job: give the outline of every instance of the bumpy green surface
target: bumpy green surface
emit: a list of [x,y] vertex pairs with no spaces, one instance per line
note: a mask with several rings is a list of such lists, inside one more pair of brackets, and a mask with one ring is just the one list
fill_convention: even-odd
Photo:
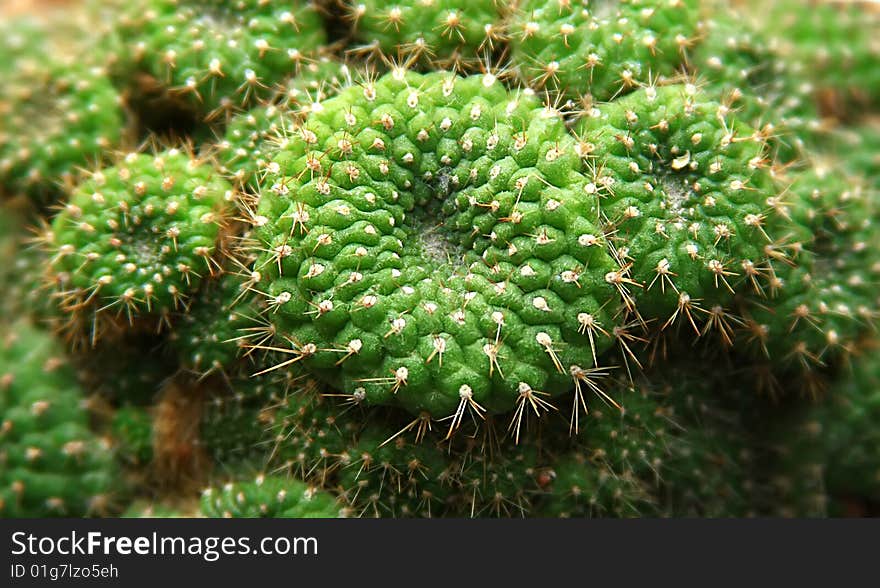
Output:
[[105,70],[62,44],[50,45],[45,32],[37,25],[28,21],[11,19],[0,24],[0,73],[4,81],[0,88],[0,193],[8,194],[25,193],[39,199],[59,193],[61,184],[73,182],[80,174],[80,168],[91,168],[103,160],[108,151],[119,146],[125,123],[120,96],[107,77]]
[[[490,77],[455,78],[449,74],[391,74],[368,86],[346,90],[296,130],[270,165],[255,230],[266,252],[256,266],[269,278],[265,290],[276,332],[293,343],[287,353],[329,383],[369,404],[398,404],[417,414],[424,409],[435,417],[473,410],[546,409],[541,395],[557,396],[571,389],[610,341],[621,306],[645,319],[696,326],[703,320],[729,337],[723,311],[737,290],[764,288],[762,269],[772,255],[785,256],[790,222],[767,204],[776,191],[766,167],[763,139],[691,85],[644,89],[595,110],[577,126],[578,141],[568,134],[558,116],[526,95],[508,94]],[[368,115],[358,103],[366,99],[373,109]]]
[[771,287],[764,297],[746,297],[744,311],[746,336],[758,351],[773,362],[774,369],[780,371],[790,370],[813,371],[853,351],[859,337],[874,326],[880,307],[876,288],[880,280],[880,231],[877,226],[877,196],[856,177],[850,175],[832,160],[816,160],[808,168],[792,174],[784,202],[786,212],[810,233],[811,238],[791,260],[775,260],[771,267]]
[[121,12],[117,31],[124,49],[116,67],[122,80],[131,79],[137,71],[148,73],[173,94],[180,96],[200,114],[217,115],[251,105],[273,94],[275,85],[292,75],[317,55],[318,50],[326,41],[322,21],[314,5],[303,1],[289,2],[254,0],[233,0],[221,2],[207,2],[180,0],[147,0],[128,4]]
[[571,98],[589,96],[591,100],[605,101],[661,78],[673,77],[683,69],[688,50],[698,37],[698,2],[691,0],[624,0],[609,2],[590,2],[586,0],[524,0],[508,26],[512,60],[522,78],[534,86],[556,90]]
[[773,154],[785,161],[790,160],[803,149],[805,143],[812,142],[814,131],[819,125],[819,114],[815,103],[813,84],[803,75],[807,65],[785,59],[779,46],[765,30],[751,22],[747,15],[726,10],[715,10],[705,22],[701,40],[692,53],[689,65],[699,83],[718,100],[735,110],[739,119],[747,122],[764,133],[772,146]]
[[580,146],[568,133],[558,113],[542,107],[527,93],[509,93],[491,75],[459,78],[451,74],[416,74],[395,72],[372,84],[350,88],[328,101],[299,128],[270,163],[254,232],[265,252],[255,267],[264,274],[269,311],[265,315],[273,324],[289,355],[326,381],[370,404],[398,404],[417,414],[424,409],[439,418],[463,410],[506,411],[527,404],[539,411],[544,397],[562,394],[592,362],[593,354],[607,345],[594,321],[609,326],[619,298],[617,283],[625,273],[606,251],[604,235],[595,222],[598,199],[579,153]]
[[297,118],[304,116],[315,109],[320,109],[322,101],[334,95],[343,87],[352,83],[352,74],[347,65],[328,59],[321,59],[304,65],[298,76],[279,89],[278,94],[272,103],[238,113],[230,120],[223,137],[215,146],[216,156],[224,173],[232,178],[239,184],[255,189],[259,184],[273,146],[285,137]]
[[72,312],[110,313],[130,318],[147,313],[163,313],[181,306],[195,290],[202,278],[217,270],[213,259],[232,188],[212,167],[175,148],[155,155],[130,154],[114,166],[95,172],[77,188],[64,208],[54,219],[48,245],[52,255],[51,269],[61,289],[58,297],[62,308]]
[[793,239],[791,221],[770,205],[777,192],[766,159],[766,144],[762,136],[738,120],[731,111],[689,84],[643,89],[592,110],[575,127],[580,139],[590,144],[594,174],[592,186],[599,199],[599,215],[606,223],[618,259],[632,268],[628,275],[641,286],[631,290],[637,308],[642,317],[696,324],[717,315],[716,308],[725,308],[736,290],[765,288],[765,267],[772,255],[786,255],[785,249]]
[[224,137],[217,145],[217,158],[221,163],[223,172],[241,185],[246,185],[259,180],[259,176],[267,162],[267,151],[271,150],[272,141],[277,137],[284,134],[290,119],[290,114],[286,109],[273,105],[257,107],[234,116],[227,127]]
[[347,18],[352,24],[357,39],[368,46],[381,50],[385,55],[401,59],[413,58],[446,67],[472,64],[484,56],[490,56],[503,37],[502,15],[507,11],[506,3],[493,0],[410,0],[386,2],[378,0],[350,0],[347,4]]
[[207,489],[202,496],[202,513],[209,517],[242,518],[339,518],[341,513],[335,499],[330,495],[297,481],[274,476],[259,476],[252,482],[227,483],[221,487]]
[[118,489],[110,445],[88,430],[88,416],[82,405],[83,398],[74,375],[51,337],[24,323],[18,323],[3,331],[0,349],[0,495],[0,516],[13,517],[76,516],[105,514],[112,509],[112,493]]
[[563,418],[553,417],[537,422],[538,435],[518,447],[513,439],[495,439],[491,428],[503,423],[488,423],[488,434],[445,441],[449,425],[431,422],[423,416],[412,419],[393,411],[364,411],[325,396],[312,386],[297,386],[272,394],[255,420],[265,425],[265,467],[327,488],[341,496],[354,515],[362,516],[636,516],[647,513],[663,516],[742,516],[754,512],[754,466],[748,429],[733,408],[743,401],[728,388],[721,402],[721,382],[704,373],[700,379],[680,370],[665,374],[658,370],[634,391],[623,382],[612,382],[613,395],[621,399],[623,411],[610,404],[595,406],[579,422],[582,434],[570,439]]
[[254,323],[258,318],[258,313],[248,302],[251,298],[246,296],[247,282],[234,273],[223,272],[216,279],[207,281],[196,299],[192,301],[187,310],[176,319],[175,328],[171,336],[172,345],[183,368],[203,374],[233,369],[237,359],[244,354],[243,350],[252,339]]

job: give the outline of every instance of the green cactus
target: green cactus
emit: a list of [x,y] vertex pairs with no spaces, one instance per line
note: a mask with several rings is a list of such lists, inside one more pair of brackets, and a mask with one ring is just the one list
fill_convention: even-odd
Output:
[[716,100],[735,110],[739,119],[747,122],[765,134],[775,156],[784,161],[792,160],[804,150],[806,144],[816,142],[815,134],[821,125],[819,112],[814,100],[814,86],[804,75],[805,64],[793,62],[785,58],[778,44],[759,26],[752,23],[747,15],[730,10],[715,10],[706,22],[702,40],[695,48],[689,65],[697,79]]
[[326,40],[321,18],[313,4],[305,1],[285,2],[258,0],[232,0],[220,2],[207,2],[183,0],[146,0],[125,4],[119,11],[117,27],[118,41],[116,69],[118,78],[133,85],[139,72],[148,74],[163,88],[199,114],[211,118],[222,117],[272,96],[276,84],[293,75],[318,56],[318,51]]
[[[874,107],[880,105],[880,76],[876,64],[880,56],[880,45],[875,35],[880,22],[880,15],[874,10],[866,9],[857,2],[836,2],[829,0],[810,0],[806,8],[803,3],[789,0],[772,1],[765,23],[774,23],[773,28],[768,30],[775,37],[787,59],[801,67],[805,77],[811,81],[820,95],[824,94],[824,107],[830,114],[845,117],[865,106]],[[856,108],[847,108],[847,104],[855,104]]]
[[34,322],[49,324],[54,323],[58,318],[51,296],[51,288],[44,283],[43,275],[47,257],[41,247],[33,242],[34,236],[27,229],[38,221],[34,220],[35,213],[29,206],[19,207],[11,202],[0,207],[0,258],[9,261],[0,266],[0,316],[11,322],[21,317],[30,317]]
[[174,321],[175,327],[170,335],[171,343],[182,367],[202,375],[233,370],[237,359],[246,353],[243,349],[250,345],[255,333],[253,325],[259,318],[259,313],[249,303],[248,289],[251,284],[234,273],[222,272],[216,279],[205,282],[203,290]]
[[692,0],[622,0],[614,2],[592,2],[588,0],[523,0],[508,27],[511,46],[511,58],[521,77],[534,87],[560,91],[566,97],[584,101],[589,107],[593,102],[610,100],[644,85],[656,83],[660,79],[674,78],[683,71],[689,50],[698,36],[699,3]]
[[11,195],[26,193],[41,202],[59,194],[63,185],[75,182],[85,168],[90,168],[101,162],[111,150],[119,146],[124,134],[124,119],[121,96],[108,80],[105,69],[62,45],[48,50],[48,32],[40,29],[38,25],[13,19],[0,25],[0,58],[4,82],[0,88],[0,194]]
[[[512,438],[495,441],[492,452],[485,446],[492,438],[491,424],[484,435],[449,440],[446,428],[436,427],[424,415],[413,419],[394,411],[362,410],[322,394],[313,382],[288,387],[270,383],[240,400],[238,406],[263,404],[262,410],[250,409],[251,419],[265,428],[264,441],[252,445],[263,448],[265,458],[251,458],[254,463],[328,489],[341,496],[355,516],[635,516],[647,513],[668,516],[741,516],[754,512],[755,489],[750,430],[731,408],[744,400],[731,394],[720,401],[718,379],[671,368],[670,373],[651,371],[636,391],[623,382],[613,382],[614,395],[622,399],[623,409],[612,404],[593,408],[580,422],[582,433],[570,440],[565,427],[545,418],[537,424],[541,434],[520,448]],[[228,441],[215,435],[213,443],[222,446]],[[226,420],[226,430],[236,421]],[[744,389],[747,400],[754,393]]]
[[375,0],[351,0],[346,3],[346,18],[351,24],[357,39],[367,44],[357,47],[357,51],[370,51],[412,64],[424,63],[443,68],[471,68],[484,57],[490,57],[495,49],[503,43],[504,36],[502,19],[508,10],[506,3],[495,0],[410,0],[388,3]]
[[317,489],[309,487],[300,482],[277,477],[260,475],[252,482],[227,483],[220,487],[207,489],[202,496],[201,507],[204,514],[210,517],[237,518],[338,518],[343,514],[333,497]]
[[129,154],[114,166],[92,173],[90,178],[79,185],[64,208],[55,218],[46,239],[50,255],[51,282],[58,285],[57,300],[65,312],[98,318],[104,316],[126,317],[130,321],[143,315],[163,315],[185,304],[203,277],[216,272],[217,262],[213,259],[232,194],[231,188],[212,167],[176,148],[155,155]]
[[[772,467],[776,474],[773,479],[778,498],[777,502],[784,505],[781,514],[788,516],[841,516],[843,508],[842,500],[856,500],[875,502],[880,500],[880,454],[877,450],[878,385],[880,380],[876,355],[866,356],[843,374],[838,382],[831,388],[825,401],[816,407],[797,409],[783,427],[775,440]],[[873,354],[877,351],[872,349],[867,352]]]
[[766,141],[749,126],[741,123],[725,106],[710,99],[691,84],[642,89],[595,109],[580,120],[575,129],[582,141],[589,142],[594,159],[595,189],[601,198],[599,214],[607,221],[606,233],[612,233],[620,260],[628,260],[630,278],[640,286],[631,293],[639,313],[645,318],[658,318],[668,324],[678,320],[690,329],[725,310],[736,291],[761,289],[767,285],[762,270],[774,255],[783,255],[794,239],[792,222],[770,205],[778,191],[768,167]]
[[774,370],[812,372],[856,351],[859,338],[872,328],[880,312],[880,299],[877,295],[877,285],[880,281],[879,233],[876,224],[876,199],[871,190],[830,160],[818,160],[800,173],[793,175],[784,206],[799,225],[807,228],[811,237],[797,254],[795,262],[775,262],[771,267],[771,288],[763,295],[744,298],[745,336],[754,350],[774,363]]
[[143,466],[150,463],[153,454],[152,443],[152,417],[148,410],[140,407],[130,406],[125,406],[118,409],[113,416],[111,424],[111,430],[116,452],[122,463],[132,466]]
[[351,0],[85,0],[84,5],[39,21],[14,18],[0,22],[0,323],[0,515],[508,517],[668,517],[833,516],[875,513],[880,501],[875,429],[880,270],[877,45],[871,34],[879,12],[863,3],[664,0],[359,1]]
[[[591,366],[591,348],[599,352],[610,344],[590,319],[609,325],[619,301],[613,278],[626,272],[607,253],[602,232],[593,221],[597,199],[585,189],[591,182],[579,155],[579,144],[567,133],[561,118],[527,94],[509,93],[489,75],[459,78],[450,74],[419,74],[391,73],[373,84],[349,88],[328,101],[297,130],[270,163],[255,224],[262,254],[256,265],[267,283],[261,285],[277,335],[295,343],[286,353],[346,393],[358,395],[368,404],[399,404],[416,414],[424,410],[439,418],[463,410],[509,411],[517,407],[548,408],[545,397],[562,393]],[[442,227],[431,217],[438,214],[446,219]],[[369,103],[373,113],[363,111],[362,102]],[[334,133],[338,121],[346,130]]]
[[0,516],[10,517],[80,516],[108,514],[114,509],[114,493],[119,486],[114,467],[112,450],[106,441],[95,436],[88,428],[88,416],[74,374],[51,337],[24,323],[17,323],[4,330],[0,355],[0,442]]
[[226,471],[240,469],[244,464],[253,463],[262,465],[266,455],[266,431],[271,425],[273,417],[272,412],[279,399],[274,397],[275,388],[266,385],[259,379],[251,379],[235,378],[230,380],[227,391],[225,385],[217,392],[207,399],[203,412],[199,429],[199,442],[217,466]]
[[298,76],[288,82],[284,88],[279,89],[277,98],[270,104],[255,107],[237,114],[230,120],[222,140],[215,145],[217,157],[225,174],[233,178],[240,185],[257,189],[274,144],[283,139],[294,125],[294,120],[307,114],[312,110],[319,107],[322,101],[336,94],[340,89],[353,83],[352,73],[348,66],[325,58],[305,65]]

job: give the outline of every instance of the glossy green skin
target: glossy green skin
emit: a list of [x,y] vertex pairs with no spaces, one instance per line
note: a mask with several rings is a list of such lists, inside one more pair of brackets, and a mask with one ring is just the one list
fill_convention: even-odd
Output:
[[589,101],[606,101],[631,91],[643,83],[653,83],[662,78],[672,78],[683,70],[688,50],[698,36],[699,3],[693,0],[625,0],[613,2],[598,2],[595,11],[588,0],[524,0],[507,27],[511,45],[511,58],[522,79],[534,86],[557,90],[567,97],[577,99],[589,96]]
[[254,230],[264,252],[255,267],[264,275],[270,321],[292,354],[305,354],[300,363],[323,380],[372,404],[397,404],[416,414],[424,410],[438,417],[452,414],[469,388],[475,401],[493,412],[508,411],[533,390],[556,396],[570,390],[570,366],[588,367],[592,361],[591,338],[598,354],[611,343],[581,324],[588,314],[609,328],[620,296],[609,280],[619,271],[595,222],[598,197],[588,192],[591,180],[578,154],[579,146],[556,113],[544,109],[527,93],[510,93],[491,77],[458,78],[450,74],[397,74],[383,76],[374,84],[349,88],[323,104],[289,140],[271,162]]
[[700,321],[714,307],[728,308],[735,292],[760,287],[765,281],[758,269],[768,263],[768,246],[782,247],[792,231],[789,220],[767,204],[778,192],[766,164],[764,140],[748,126],[740,123],[728,109],[688,84],[643,89],[593,109],[576,124],[575,133],[592,146],[595,190],[600,199],[602,219],[606,219],[605,234],[612,234],[618,257],[632,263],[630,275],[641,287],[631,289],[637,310],[645,319]]
[[259,476],[252,482],[237,482],[206,490],[202,495],[201,508],[203,514],[208,517],[221,518],[339,518],[341,513],[334,497],[319,490],[309,487],[301,482],[276,476]]
[[4,80],[0,93],[0,194],[13,195],[24,193],[41,202],[60,195],[63,185],[76,181],[81,175],[81,168],[89,168],[102,161],[107,152],[120,146],[125,122],[121,97],[108,78],[105,68],[96,66],[93,60],[57,43],[53,46],[42,27],[26,21],[12,19],[0,25],[0,73]]
[[108,443],[94,435],[88,428],[88,416],[82,405],[82,396],[73,372],[69,369],[54,340],[48,335],[24,323],[18,323],[3,332],[0,350],[0,420],[0,516],[9,517],[87,516],[105,514],[111,510],[111,496],[118,484],[112,450]]
[[160,314],[180,307],[195,291],[202,277],[216,270],[212,260],[232,188],[213,168],[175,149],[153,155],[130,154],[114,166],[95,173],[75,190],[66,206],[53,220],[50,247],[52,274],[64,293],[61,299],[62,308],[73,312],[90,311],[130,317],[153,313]]
[[384,2],[377,0],[349,0],[347,4],[348,19],[352,22],[356,38],[363,43],[375,43],[385,55],[402,58],[419,57],[432,64],[448,67],[454,64],[472,63],[486,55],[490,55],[503,36],[502,13],[506,11],[504,3],[493,0],[411,0]]
[[149,0],[128,4],[120,13],[115,31],[123,45],[123,57],[116,66],[120,79],[131,81],[137,71],[149,73],[173,94],[178,95],[202,115],[211,116],[253,105],[273,94],[275,85],[296,72],[318,53],[319,48],[326,43],[322,20],[312,3],[247,0],[232,0],[224,2],[191,2],[184,0]]

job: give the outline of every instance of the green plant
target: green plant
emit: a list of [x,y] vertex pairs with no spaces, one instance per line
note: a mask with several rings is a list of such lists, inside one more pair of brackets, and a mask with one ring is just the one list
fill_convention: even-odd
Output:
[[874,427],[880,272],[878,121],[873,10],[818,3],[811,13],[779,0],[757,10],[747,2],[674,0],[358,1],[194,0],[92,0],[66,17],[0,23],[0,237],[0,316],[7,325],[0,359],[0,515],[12,515],[513,517],[525,516],[714,517],[875,515],[880,501]]
[[232,193],[231,188],[214,169],[183,151],[173,149],[153,155],[131,153],[114,166],[96,171],[74,191],[62,211],[53,219],[51,229],[44,237],[50,258],[48,279],[59,288],[55,295],[63,312],[97,318],[104,315],[125,317],[130,321],[142,315],[162,315],[181,307],[195,290],[204,275],[213,274],[218,267],[214,257]]
[[52,337],[25,323],[17,323],[3,330],[0,351],[0,473],[0,514],[7,517],[92,516],[113,513],[114,495],[118,488],[112,452],[108,443],[89,430],[88,417],[75,375]]

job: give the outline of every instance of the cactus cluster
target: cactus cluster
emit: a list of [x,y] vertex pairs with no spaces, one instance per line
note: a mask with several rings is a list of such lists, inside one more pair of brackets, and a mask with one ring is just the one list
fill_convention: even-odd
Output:
[[566,96],[591,102],[610,100],[641,86],[666,78],[674,78],[683,71],[690,49],[698,37],[699,3],[693,0],[622,0],[618,2],[593,2],[589,0],[524,0],[518,3],[516,15],[509,24],[512,61],[522,77],[531,85],[559,90]]
[[46,199],[58,194],[64,185],[70,186],[81,176],[81,172],[100,163],[112,149],[119,147],[124,135],[123,97],[108,79],[106,66],[83,55],[83,50],[72,50],[57,38],[50,41],[48,26],[22,19],[9,22],[0,22],[0,73],[4,80],[0,90],[0,114],[4,123],[0,129],[0,196],[27,193],[38,199]]
[[880,116],[872,6],[816,1],[812,13],[778,0],[761,10],[747,1],[637,0],[394,0],[295,0],[89,0],[61,14],[3,20],[0,32],[0,516],[411,517],[708,517],[877,515],[880,504],[877,322],[880,317]]
[[3,330],[0,353],[0,404],[3,408],[0,429],[0,515],[8,517],[80,516],[112,513],[114,506],[115,466],[109,442],[89,430],[86,402],[67,358],[51,336],[26,323],[17,323]]

